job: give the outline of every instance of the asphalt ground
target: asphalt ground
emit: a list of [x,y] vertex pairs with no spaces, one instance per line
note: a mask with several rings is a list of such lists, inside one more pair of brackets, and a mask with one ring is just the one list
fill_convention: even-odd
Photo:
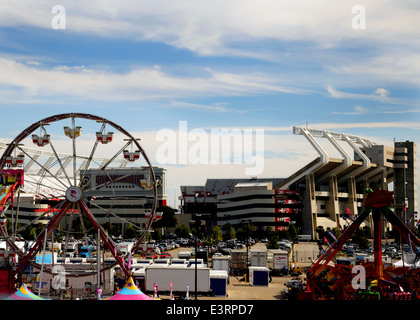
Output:
[[[243,276],[230,276],[229,281],[226,288],[227,294],[226,296],[218,296],[214,297],[197,294],[197,300],[285,300],[285,283],[297,276],[287,276],[272,276],[271,281],[268,286],[254,286],[247,282]],[[299,244],[295,244],[294,248],[296,256],[308,255],[307,259],[299,259],[305,262],[296,262],[296,265],[306,268],[310,265],[309,258],[314,254],[318,254],[318,247],[310,243],[301,243]],[[192,247],[190,248],[177,248],[169,251],[173,258],[177,258],[180,251],[189,251],[193,249]],[[257,243],[250,249],[259,250],[266,250],[266,246],[265,243]],[[160,295],[160,299],[169,299],[169,296],[164,295]],[[194,292],[190,292],[190,300],[195,298]],[[303,275],[298,276],[303,280],[305,280],[305,276]],[[241,249],[246,251],[246,248]],[[306,253],[311,252],[311,255]]]

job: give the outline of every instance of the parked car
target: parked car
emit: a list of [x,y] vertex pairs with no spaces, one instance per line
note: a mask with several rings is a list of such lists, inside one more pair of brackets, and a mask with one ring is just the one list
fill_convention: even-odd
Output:
[[171,258],[172,257],[170,253],[168,252],[163,252],[160,254],[160,258]]
[[157,259],[158,257],[158,255],[150,253],[148,253],[147,255],[146,253],[145,259],[151,260],[153,259]]

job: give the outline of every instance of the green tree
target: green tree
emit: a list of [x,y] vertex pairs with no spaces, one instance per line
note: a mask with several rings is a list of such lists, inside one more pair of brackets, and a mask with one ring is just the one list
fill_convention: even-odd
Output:
[[223,236],[222,237],[222,232],[218,226],[216,226],[211,229],[211,233],[207,235],[205,242],[205,245],[214,245],[218,242],[222,240]]
[[162,239],[162,235],[161,228],[157,228],[153,230],[152,237],[153,240],[160,240]]
[[298,232],[296,226],[294,224],[290,224],[292,225],[289,225],[289,227],[287,231],[288,235],[288,239],[290,240],[294,240],[294,239],[298,238]]
[[237,238],[236,237],[236,235],[234,229],[231,225],[227,223],[222,226],[223,234],[223,240],[228,240]]
[[244,224],[241,229],[237,232],[237,237],[238,239],[243,241],[250,237],[251,237],[254,227],[251,223],[246,223],[248,224]]
[[187,225],[183,224],[178,226],[177,226],[175,230],[175,233],[178,237],[183,238],[189,238],[189,237],[191,233],[191,229]]
[[366,226],[365,227],[359,228],[357,229],[353,235],[352,240],[354,242],[357,244],[358,244],[359,248],[364,249],[370,248],[369,247],[370,244],[369,239],[371,234],[371,230],[370,227]]
[[214,226],[212,229],[212,238],[216,241],[214,242],[218,242],[222,241],[223,237],[222,231],[221,230],[218,226]]
[[325,231],[323,226],[319,226],[316,228],[316,232],[318,235],[318,239],[323,241],[325,235]]
[[156,212],[162,212],[162,219],[158,220],[159,221],[152,223],[153,228],[161,228],[161,227],[165,228],[176,227],[177,223],[177,220],[175,216],[175,211],[172,207],[168,206],[161,206],[156,209]]
[[135,238],[137,236],[137,232],[133,225],[129,224],[128,224],[125,230],[125,238]]
[[278,232],[277,232],[270,230],[269,230],[267,234],[268,243],[267,244],[267,248],[270,249],[278,249],[279,247],[280,246],[276,243],[279,241],[279,236]]
[[332,232],[337,239],[342,235],[342,230],[340,228],[336,227],[335,226],[332,230]]
[[23,230],[19,233],[23,236],[24,239],[29,240],[35,240],[36,238],[36,229],[31,225],[29,225]]

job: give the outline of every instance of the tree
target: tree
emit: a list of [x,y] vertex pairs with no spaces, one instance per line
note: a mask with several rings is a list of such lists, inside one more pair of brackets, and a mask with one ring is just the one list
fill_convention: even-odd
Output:
[[223,240],[228,240],[237,238],[233,227],[228,223],[222,226],[223,236]]
[[30,225],[20,232],[20,233],[26,241],[27,240],[35,240],[36,238],[36,232],[35,228],[31,225]]
[[332,232],[337,239],[341,236],[343,231],[339,228],[338,227],[334,227],[332,230]]
[[287,233],[288,231],[288,238],[289,240],[293,240],[297,238],[298,238],[298,232],[296,226],[293,224],[289,225],[289,227]]
[[[177,220],[175,216],[175,211],[172,207],[168,206],[161,206],[156,209],[156,212],[161,212],[162,214],[162,219],[159,220],[155,222],[153,222],[152,227],[154,231],[153,239],[156,240],[160,240],[162,237],[162,231],[165,235],[166,231],[166,228],[176,227],[177,223]],[[155,233],[159,231],[159,235]]]
[[242,226],[242,227],[237,233],[237,237],[239,240],[243,240],[243,241],[250,237],[251,237],[254,228],[253,224],[249,223],[247,223]]
[[218,242],[222,240],[223,236],[222,237],[222,232],[218,226],[214,226],[216,227],[213,227],[210,234],[206,237],[205,244],[210,246],[214,245]]
[[153,240],[161,240],[162,238],[161,228],[157,228],[153,230],[152,237]]
[[189,237],[191,233],[191,229],[187,225],[183,224],[181,225],[176,227],[175,232],[176,235],[181,238],[189,238]]
[[279,247],[280,246],[276,243],[279,241],[279,236],[278,232],[277,232],[270,230],[269,229],[267,236],[268,240],[267,247],[269,249],[278,249]]
[[323,226],[319,226],[316,228],[316,232],[318,235],[318,240],[319,238],[322,242],[323,240],[325,235],[325,231]]
[[214,226],[212,229],[212,235],[211,233],[213,240],[214,238],[215,242],[219,242],[222,241],[223,237],[223,236],[222,232],[218,226]]
[[176,227],[177,223],[177,220],[175,216],[175,211],[172,207],[168,206],[161,206],[156,209],[156,212],[162,212],[162,219],[158,220],[158,221],[153,223],[153,228],[165,228]]
[[354,242],[362,249],[366,249],[369,248],[370,243],[369,240],[371,234],[371,230],[368,226],[364,226],[366,227],[358,228],[353,235],[352,240]]
[[128,224],[125,230],[125,238],[135,238],[137,234],[137,232],[135,228],[132,226],[134,225]]

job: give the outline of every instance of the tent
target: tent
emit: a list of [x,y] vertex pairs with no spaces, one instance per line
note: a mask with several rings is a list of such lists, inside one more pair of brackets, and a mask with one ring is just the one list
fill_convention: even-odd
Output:
[[45,299],[41,297],[36,295],[27,288],[25,284],[22,284],[18,291],[17,291],[13,294],[5,299],[6,300],[45,300]]
[[139,289],[137,287],[134,282],[132,277],[130,277],[127,281],[124,287],[117,293],[113,296],[109,298],[105,299],[108,300],[155,300],[152,298],[145,294]]

